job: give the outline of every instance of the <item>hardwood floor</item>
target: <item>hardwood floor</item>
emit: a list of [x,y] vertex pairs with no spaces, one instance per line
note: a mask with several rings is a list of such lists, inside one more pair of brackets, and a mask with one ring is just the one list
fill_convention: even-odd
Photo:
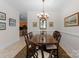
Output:
[[59,48],[59,58],[70,58],[70,56],[68,56],[66,52],[60,47]]
[[17,58],[26,58],[26,47],[25,47],[14,57]]

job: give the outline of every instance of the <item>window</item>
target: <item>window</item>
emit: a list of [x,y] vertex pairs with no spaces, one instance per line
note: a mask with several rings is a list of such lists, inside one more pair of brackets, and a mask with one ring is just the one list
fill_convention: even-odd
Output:
[[39,23],[40,22],[39,24],[40,28],[41,29],[47,29],[47,20],[45,19],[40,19]]

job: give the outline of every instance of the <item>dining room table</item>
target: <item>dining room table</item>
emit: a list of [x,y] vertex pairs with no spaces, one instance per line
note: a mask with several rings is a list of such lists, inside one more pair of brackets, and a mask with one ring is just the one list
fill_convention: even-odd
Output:
[[44,35],[36,34],[38,35],[34,35],[30,41],[31,42],[39,46],[40,47],[41,47],[41,50],[42,58],[44,58],[43,48],[42,47],[45,45],[53,45],[58,43],[58,41],[52,36],[54,35]]

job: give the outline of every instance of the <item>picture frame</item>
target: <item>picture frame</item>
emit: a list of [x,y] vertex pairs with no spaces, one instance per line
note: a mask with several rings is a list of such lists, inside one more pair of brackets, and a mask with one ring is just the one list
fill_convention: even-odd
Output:
[[6,23],[4,22],[0,22],[0,30],[6,30]]
[[53,27],[53,22],[49,22],[49,27]]
[[37,22],[33,22],[33,27],[37,27]]
[[16,26],[16,20],[12,18],[9,18],[9,26]]
[[0,12],[0,20],[6,20],[6,13],[2,12]]
[[66,27],[79,26],[79,12],[76,13],[71,15],[67,17],[65,17],[64,22],[64,26]]

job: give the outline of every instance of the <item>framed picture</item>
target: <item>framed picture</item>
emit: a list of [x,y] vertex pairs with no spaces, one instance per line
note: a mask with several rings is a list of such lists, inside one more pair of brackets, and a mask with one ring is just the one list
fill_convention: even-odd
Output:
[[53,27],[53,22],[49,22],[49,27]]
[[9,26],[16,26],[16,20],[12,18],[9,18]]
[[4,22],[0,22],[0,30],[6,30],[6,23]]
[[0,20],[6,20],[6,14],[2,12],[0,12]]
[[33,22],[33,27],[37,27],[37,22]]
[[76,13],[67,17],[65,17],[64,22],[64,26],[67,27],[75,26],[79,26],[79,12],[77,13]]

